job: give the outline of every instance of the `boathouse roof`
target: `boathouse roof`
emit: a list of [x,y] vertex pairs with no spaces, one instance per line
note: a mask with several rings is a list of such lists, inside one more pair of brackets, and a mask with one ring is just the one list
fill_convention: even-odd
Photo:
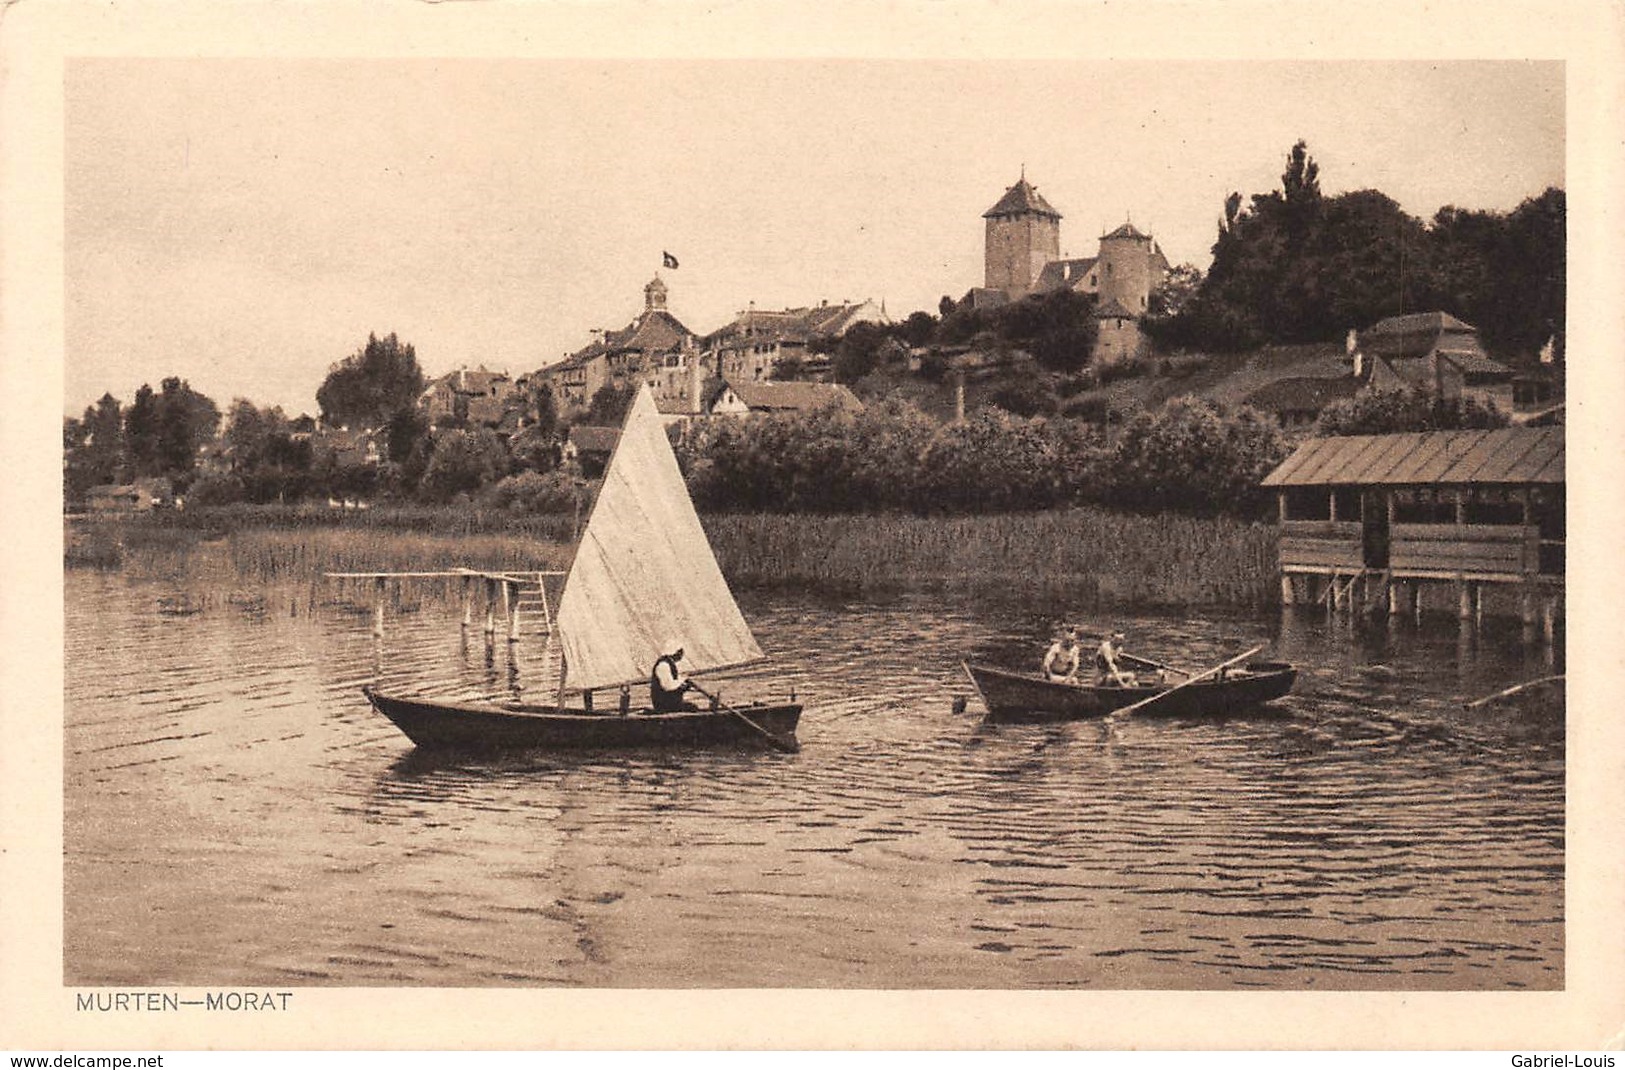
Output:
[[1311,438],[1303,442],[1291,456],[1263,480],[1264,486],[1470,484],[1560,484],[1564,482],[1564,430],[1563,426]]

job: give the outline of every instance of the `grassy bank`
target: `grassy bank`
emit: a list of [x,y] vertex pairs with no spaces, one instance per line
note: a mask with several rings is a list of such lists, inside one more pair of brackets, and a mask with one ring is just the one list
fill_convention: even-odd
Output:
[[1059,594],[1100,602],[1153,605],[1263,606],[1273,602],[1276,571],[1275,532],[1270,525],[1168,515],[1141,518],[1086,508],[1042,513],[948,518],[837,516],[726,515],[707,518],[706,526],[725,574],[741,585],[789,584],[855,592],[985,586]]
[[[1270,605],[1275,595],[1275,533],[1269,525],[1167,515],[1141,518],[1088,508],[1053,512],[973,517],[714,515],[703,520],[724,572],[738,587],[806,587],[830,592],[876,594],[903,590],[994,587],[1110,604],[1252,606]],[[315,584],[324,572],[419,571],[459,566],[522,570],[567,568],[571,555],[571,517],[513,517],[452,510],[373,511],[302,518],[295,510],[252,509],[82,521],[71,524],[66,561],[70,567],[122,568],[177,575],[222,589],[282,583]]]

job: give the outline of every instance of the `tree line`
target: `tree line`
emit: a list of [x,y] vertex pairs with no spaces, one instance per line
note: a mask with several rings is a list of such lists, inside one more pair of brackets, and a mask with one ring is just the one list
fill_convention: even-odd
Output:
[[702,424],[678,442],[679,460],[697,504],[715,511],[956,514],[1037,510],[1087,504],[1144,512],[1168,510],[1203,515],[1259,515],[1259,483],[1290,451],[1275,421],[1246,407],[1231,411],[1211,402],[1185,396],[1134,418],[1109,443],[1097,425],[1069,418],[1023,417],[989,406],[962,422],[939,424],[906,402],[894,398],[854,413],[835,408],[804,414],[777,414]]
[[1381,319],[1410,312],[1444,311],[1476,326],[1488,351],[1506,357],[1532,356],[1551,338],[1562,353],[1566,291],[1566,199],[1563,189],[1550,188],[1506,213],[1443,206],[1426,222],[1403,211],[1389,196],[1370,188],[1327,197],[1320,189],[1320,169],[1301,140],[1288,152],[1280,188],[1253,195],[1245,205],[1239,191],[1225,199],[1209,269],[1204,273],[1187,264],[1172,273],[1154,300],[1145,328],[1162,347],[1228,350],[1339,339],[1350,329],[1365,329]]

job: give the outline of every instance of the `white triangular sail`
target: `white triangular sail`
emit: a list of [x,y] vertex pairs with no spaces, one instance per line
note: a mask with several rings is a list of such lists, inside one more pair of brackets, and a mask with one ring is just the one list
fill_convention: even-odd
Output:
[[649,388],[642,385],[633,401],[567,580],[558,615],[569,688],[585,690],[647,680],[656,659],[672,639],[684,645],[684,670],[696,671],[746,663],[763,657],[719,569],[689,496]]

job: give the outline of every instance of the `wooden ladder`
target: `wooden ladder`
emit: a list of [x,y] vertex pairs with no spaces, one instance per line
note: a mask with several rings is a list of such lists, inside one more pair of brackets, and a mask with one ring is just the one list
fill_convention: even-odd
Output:
[[537,574],[532,574],[528,578],[515,583],[516,596],[509,611],[522,622],[528,618],[538,619],[539,623],[537,630],[539,634],[551,634],[553,630],[553,618],[544,578]]

